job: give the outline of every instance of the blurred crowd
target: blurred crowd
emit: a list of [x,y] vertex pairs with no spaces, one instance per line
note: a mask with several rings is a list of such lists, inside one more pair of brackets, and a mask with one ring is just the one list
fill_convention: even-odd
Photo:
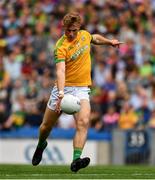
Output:
[[[129,129],[150,127],[149,128],[155,128],[155,24],[155,0],[119,0],[115,1],[111,0],[1,0],[0,3],[0,130],[9,130],[15,128],[26,126],[39,126],[42,120],[42,118],[51,89],[54,85],[55,75],[55,65],[53,59],[53,51],[55,43],[63,33],[61,21],[64,15],[71,11],[75,11],[79,12],[83,20],[82,29],[86,29],[91,33],[98,33],[103,35],[108,38],[116,38],[123,42],[119,49],[105,46],[98,46],[92,45],[92,76],[93,82],[91,96],[91,105],[92,109],[90,126],[99,131],[110,130],[114,128]],[[64,128],[71,128],[75,126],[73,116],[62,114],[56,126]]]

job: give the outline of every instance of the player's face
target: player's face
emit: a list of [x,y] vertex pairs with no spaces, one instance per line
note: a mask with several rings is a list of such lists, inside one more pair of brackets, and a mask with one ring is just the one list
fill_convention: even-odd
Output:
[[78,25],[71,25],[73,26],[66,27],[65,30],[65,35],[66,35],[68,40],[71,41],[73,41],[75,39],[80,28]]

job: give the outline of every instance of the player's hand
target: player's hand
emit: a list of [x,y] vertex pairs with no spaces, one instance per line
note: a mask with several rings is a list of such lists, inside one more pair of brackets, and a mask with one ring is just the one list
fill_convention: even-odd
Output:
[[64,92],[63,91],[59,91],[58,102],[57,100],[55,112],[60,113],[61,111],[61,106],[60,108],[62,98],[64,97]]
[[61,112],[61,108],[60,107],[62,98],[59,97],[57,102],[56,105],[55,112],[60,113]]
[[116,39],[112,40],[111,41],[111,45],[114,47],[118,47],[118,49],[120,45],[124,43],[125,42],[121,42]]

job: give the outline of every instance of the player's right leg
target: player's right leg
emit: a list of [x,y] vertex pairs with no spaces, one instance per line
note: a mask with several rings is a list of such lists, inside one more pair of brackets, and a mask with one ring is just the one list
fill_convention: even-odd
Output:
[[51,130],[55,124],[60,115],[54,111],[55,109],[56,104],[58,99],[58,90],[55,86],[52,90],[51,95],[47,104],[47,106],[44,115],[42,123],[40,126],[39,137],[39,141],[36,149],[33,156],[32,160],[32,164],[35,166],[39,164],[42,158],[42,156],[43,152],[47,145],[47,141],[46,140],[49,135]]
[[60,114],[57,113],[53,110],[49,109],[49,107],[46,107],[46,108],[43,120],[41,126],[40,124],[39,140],[38,144],[34,153],[32,160],[32,164],[35,166],[39,164],[42,158],[42,156],[43,152],[47,145],[47,141],[46,140],[48,136],[49,135],[52,128],[55,124],[57,120],[60,115]]
[[88,129],[89,125],[90,109],[90,104],[88,100],[84,99],[82,100],[81,101],[81,108],[80,112],[79,112],[75,115],[76,123],[76,131],[75,136],[73,142],[74,149],[73,158],[73,162],[72,162],[70,167],[71,169],[71,171],[76,172],[82,168],[84,168],[88,166],[90,162],[90,158],[88,157],[80,158],[81,154],[85,144],[87,136]]

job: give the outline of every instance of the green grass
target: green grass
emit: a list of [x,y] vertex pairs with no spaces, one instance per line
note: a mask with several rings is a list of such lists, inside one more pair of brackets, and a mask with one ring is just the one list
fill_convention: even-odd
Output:
[[0,179],[155,179],[155,167],[151,166],[99,166],[90,166],[84,169],[82,169],[77,173],[72,173],[69,168],[69,166],[54,166],[40,165],[36,167],[34,167],[30,165],[7,165],[1,164],[0,167]]

